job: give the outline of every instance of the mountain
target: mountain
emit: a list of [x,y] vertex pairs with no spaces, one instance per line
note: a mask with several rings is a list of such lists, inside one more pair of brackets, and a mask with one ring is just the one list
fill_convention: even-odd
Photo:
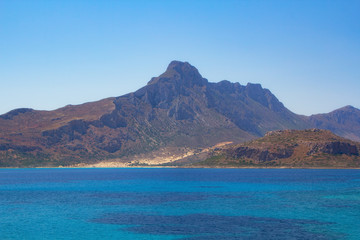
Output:
[[319,114],[310,116],[309,119],[310,123],[316,128],[327,129],[340,136],[356,141],[360,142],[360,110],[355,108],[351,106],[346,106],[326,114]]
[[[264,136],[266,132],[274,130],[310,128],[320,124],[325,128],[332,128],[349,137],[360,137],[360,133],[356,132],[350,135],[348,119],[338,123],[339,118],[316,115],[309,117],[301,116],[291,112],[267,89],[262,88],[259,84],[248,84],[244,86],[224,80],[217,83],[212,83],[202,77],[198,70],[187,62],[172,61],[164,73],[151,79],[146,86],[134,92],[121,96],[75,106],[70,105],[53,111],[38,111],[31,109],[17,109],[0,116],[0,166],[48,166],[71,165],[82,163],[94,163],[111,159],[115,161],[127,161],[135,155],[144,157],[151,153],[167,154],[173,158],[184,151],[207,148],[222,142],[238,143]],[[359,119],[354,113],[350,113],[353,122]],[[354,127],[360,127],[359,123]]]
[[280,130],[267,133],[264,137],[245,143],[217,148],[212,151],[209,158],[194,165],[201,166],[212,166],[255,167],[303,167],[307,168],[311,167],[338,168],[356,168],[360,167],[360,143],[345,139],[335,135],[328,130],[312,129],[306,130]]

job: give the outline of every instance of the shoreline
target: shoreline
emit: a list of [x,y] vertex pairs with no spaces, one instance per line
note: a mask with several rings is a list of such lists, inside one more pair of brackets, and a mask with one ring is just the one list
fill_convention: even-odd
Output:
[[80,166],[76,167],[72,166],[64,166],[58,167],[45,166],[41,167],[0,167],[0,169],[153,169],[160,169],[164,168],[171,169],[304,169],[335,170],[360,170],[360,166],[359,168],[346,168],[326,167],[229,167],[219,166],[215,167],[197,166],[134,166],[112,167],[102,167]]

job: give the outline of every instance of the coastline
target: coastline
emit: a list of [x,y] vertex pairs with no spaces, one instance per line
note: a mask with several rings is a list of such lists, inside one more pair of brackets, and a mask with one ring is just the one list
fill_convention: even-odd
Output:
[[272,167],[261,167],[263,166],[255,167],[257,166],[251,167],[233,167],[217,166],[213,167],[201,166],[159,166],[153,165],[151,166],[104,166],[100,167],[90,166],[60,166],[56,167],[52,166],[30,167],[0,167],[0,169],[312,169],[316,170],[317,169],[322,170],[320,169],[329,170],[345,170],[349,169],[356,170],[360,170],[360,167],[356,168],[348,168],[326,167]]

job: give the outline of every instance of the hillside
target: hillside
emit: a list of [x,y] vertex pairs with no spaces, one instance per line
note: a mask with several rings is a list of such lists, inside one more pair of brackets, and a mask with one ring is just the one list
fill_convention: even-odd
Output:
[[316,128],[327,129],[340,136],[356,141],[360,142],[360,110],[355,108],[351,106],[346,106],[326,114],[318,114],[310,116],[309,119],[310,124]]
[[267,131],[290,129],[303,129],[318,126],[334,131],[341,135],[355,140],[360,138],[360,132],[350,130],[360,128],[359,110],[354,108],[338,112],[337,117],[325,115],[306,117],[291,112],[267,89],[262,88],[260,84],[251,84],[243,85],[225,80],[217,83],[208,82],[195,67],[186,62],[172,61],[164,73],[151,79],[146,86],[134,92],[122,96],[74,106],[70,105],[53,111],[39,111],[31,109],[17,109],[0,116],[0,167],[17,166],[67,166],[81,163],[92,164],[104,161],[127,162],[135,156],[146,158],[151,155],[158,156],[171,156],[171,159],[180,158],[190,152],[201,151],[222,142],[239,143],[264,136]]
[[315,168],[319,167],[330,168],[360,168],[360,143],[349,140],[335,135],[328,130],[312,129],[306,130],[282,130],[269,132],[263,137],[255,140],[240,144],[227,146],[214,149],[206,160],[194,165],[201,166],[246,167],[294,167]]

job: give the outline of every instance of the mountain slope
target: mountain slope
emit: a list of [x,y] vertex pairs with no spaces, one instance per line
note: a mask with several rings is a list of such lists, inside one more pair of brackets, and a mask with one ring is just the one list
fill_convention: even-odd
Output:
[[[0,116],[0,166],[47,166],[70,165],[78,163],[92,163],[109,159],[124,159],[129,156],[157,151],[169,151],[176,148],[207,148],[221,142],[231,142],[238,143],[257,138],[272,130],[291,129],[304,129],[314,126],[314,117],[309,118],[291,113],[268,89],[264,89],[258,84],[249,84],[245,86],[227,81],[222,81],[218,83],[209,83],[207,79],[203,78],[196,68],[186,62],[172,61],[165,72],[158,77],[152,78],[146,86],[134,92],[115,98],[110,98],[95,102],[74,106],[68,106],[52,111],[38,111],[30,109],[18,109]],[[331,117],[327,127],[333,126]]]
[[320,114],[309,116],[309,120],[312,125],[317,128],[326,129],[330,130],[336,134],[352,140],[360,142],[360,110],[355,108],[351,106],[346,106],[326,114]]
[[274,131],[267,133],[264,137],[245,143],[217,148],[210,154],[211,157],[197,164],[199,166],[235,166],[239,167],[243,166],[272,167],[325,167],[356,168],[360,167],[360,143],[345,139],[335,135],[328,130],[311,129],[307,130],[286,130]]

